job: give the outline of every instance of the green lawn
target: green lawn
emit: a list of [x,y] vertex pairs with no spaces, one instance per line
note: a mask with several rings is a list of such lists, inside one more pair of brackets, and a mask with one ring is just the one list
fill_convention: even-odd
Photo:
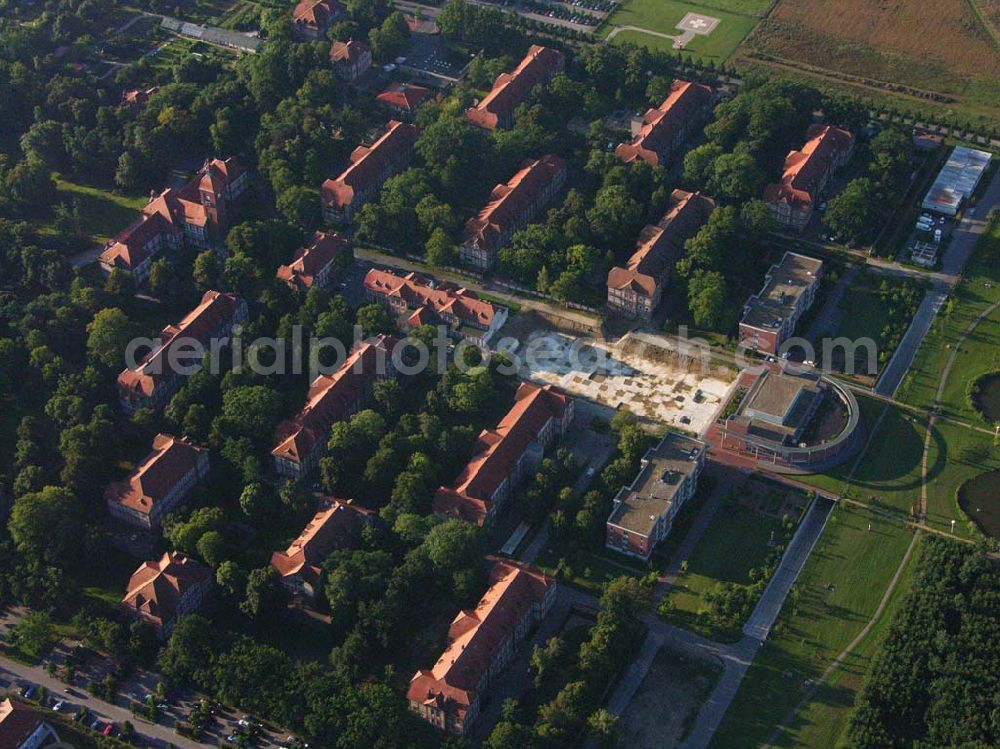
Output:
[[148,203],[148,198],[141,196],[123,196],[102,188],[70,181],[54,174],[60,200],[77,204],[84,223],[84,228],[88,231],[95,242],[105,242],[133,222],[142,208]]
[[957,425],[939,422],[935,424],[928,465],[928,505],[927,524],[939,530],[951,532],[951,520],[955,519],[954,533],[960,537],[970,538],[980,535],[958,505],[957,491],[965,481],[986,472],[1000,468],[1000,455],[994,445],[992,436]]
[[[608,19],[601,32],[606,36],[617,26],[632,26],[673,36],[681,33],[675,26],[689,12],[698,13],[720,19],[720,23],[710,34],[697,36],[686,45],[685,51],[697,58],[722,62],[728,58],[759,21],[770,5],[769,0],[715,0],[703,3],[685,2],[678,0],[626,0]],[[673,40],[631,30],[616,33],[615,41],[636,43],[660,50],[673,51]]]
[[[806,680],[817,678],[833,660],[858,634],[875,611],[911,540],[912,534],[901,522],[889,521],[864,508],[848,505],[837,505],[823,534],[812,553],[776,625],[771,638],[762,648],[746,676],[711,745],[719,749],[740,749],[760,746],[787,712],[795,706],[808,687]],[[844,708],[851,700],[842,700],[839,704]],[[833,744],[814,743],[826,749]]]
[[[597,546],[593,551],[579,553],[576,558],[569,560],[572,576],[568,579],[560,575],[560,581],[574,586],[598,596],[602,594],[604,584],[613,579],[625,575],[643,577],[651,571],[650,566],[637,560]],[[551,545],[541,551],[535,562],[537,566],[548,574],[555,575],[560,558],[558,549]]]
[[889,624],[906,594],[910,591],[917,555],[914,554],[905,568],[885,610],[867,635],[841,665],[819,689],[813,699],[806,703],[790,723],[786,730],[774,744],[775,747],[826,749],[836,746],[847,726],[856,696],[863,684],[871,658],[875,655],[883,640]]
[[[896,395],[898,399],[922,408],[930,408],[935,399],[939,380],[954,345],[978,315],[1000,299],[1000,222],[981,239],[968,264],[963,281],[956,287],[952,299],[940,313],[918,352],[907,376]],[[983,421],[967,403],[965,395],[968,382],[994,366],[1000,340],[1000,309],[982,321],[970,337],[962,344],[942,395],[941,406],[943,413],[967,420]]]
[[734,501],[723,504],[706,533],[699,541],[688,563],[687,571],[682,573],[668,596],[675,607],[670,616],[670,621],[714,639],[730,641],[740,639],[739,628],[734,631],[712,623],[706,615],[699,616],[699,612],[707,611],[706,594],[719,582],[750,583],[748,572],[763,563],[769,551],[768,543],[772,533],[780,534],[781,521]]

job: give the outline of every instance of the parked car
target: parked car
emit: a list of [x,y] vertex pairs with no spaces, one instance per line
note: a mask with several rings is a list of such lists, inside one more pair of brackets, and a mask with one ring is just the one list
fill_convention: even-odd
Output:
[[65,706],[65,702],[62,700],[57,700],[52,708],[56,712],[61,712]]
[[108,723],[102,732],[106,736],[111,736],[115,734],[116,728],[114,723]]

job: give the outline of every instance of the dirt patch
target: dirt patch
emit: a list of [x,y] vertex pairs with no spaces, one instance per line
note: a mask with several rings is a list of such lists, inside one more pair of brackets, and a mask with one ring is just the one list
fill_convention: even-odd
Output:
[[678,746],[685,738],[693,725],[701,705],[711,692],[722,671],[722,663],[701,661],[680,654],[663,647],[657,655],[650,669],[621,718],[619,725],[618,749],[667,749]]

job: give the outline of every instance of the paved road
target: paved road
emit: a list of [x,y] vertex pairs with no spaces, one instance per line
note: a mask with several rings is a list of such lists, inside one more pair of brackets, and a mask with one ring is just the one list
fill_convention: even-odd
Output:
[[909,327],[874,389],[876,394],[890,398],[894,396],[911,365],[919,348],[930,329],[937,314],[947,299],[947,290],[939,287],[928,291],[917,310]]

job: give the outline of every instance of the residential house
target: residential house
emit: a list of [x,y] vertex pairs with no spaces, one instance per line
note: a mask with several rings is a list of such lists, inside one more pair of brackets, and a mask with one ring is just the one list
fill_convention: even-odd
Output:
[[854,152],[855,138],[849,131],[838,127],[820,124],[812,124],[807,131],[807,141],[801,150],[793,150],[786,156],[783,175],[780,182],[766,186],[763,199],[770,207],[772,216],[778,223],[798,231],[803,230],[808,223],[818,203],[821,194],[835,171],[849,161]]
[[656,545],[669,535],[674,520],[682,507],[696,492],[698,479],[706,460],[706,444],[700,441],[674,432],[667,432],[657,446],[650,448],[642,459],[639,473],[629,486],[622,487],[614,499],[612,512],[606,524],[606,547],[646,561],[650,558]]
[[402,82],[393,82],[383,91],[376,96],[378,103],[387,108],[396,115],[412,119],[420,105],[425,101],[433,96],[432,90],[428,88],[414,84]]
[[333,23],[347,17],[346,8],[337,0],[300,0],[293,10],[293,31],[297,39],[305,41],[315,41],[322,38]]
[[151,451],[125,481],[111,483],[106,489],[104,495],[110,515],[115,519],[129,525],[147,530],[160,528],[163,518],[177,508],[198,484],[207,477],[209,470],[209,451],[186,440],[161,433],[154,438]]
[[60,738],[52,725],[45,720],[41,711],[10,698],[5,698],[0,703],[0,749],[38,749],[61,742]]
[[791,252],[785,252],[780,263],[771,266],[766,276],[763,289],[746,302],[739,325],[740,346],[770,354],[777,354],[783,342],[793,334],[797,323],[813,303],[822,273],[823,261]]
[[180,616],[201,611],[213,587],[215,577],[211,569],[205,565],[179,552],[165,552],[160,560],[143,562],[130,578],[121,607],[131,616],[149,623],[154,627],[159,638],[167,639]]
[[138,286],[146,280],[153,260],[166,250],[176,251],[185,244],[202,249],[222,240],[233,218],[236,202],[248,187],[249,173],[233,158],[208,160],[195,177],[181,188],[168,188],[154,196],[131,225],[107,243],[99,258],[100,267],[107,274],[117,268],[130,273]]
[[417,131],[414,125],[390,119],[387,131],[370,146],[359,146],[350,155],[350,164],[344,172],[335,179],[327,179],[320,188],[324,220],[330,223],[350,223],[362,206],[376,195],[386,180],[402,171],[408,166],[413,154]]
[[350,243],[337,233],[315,232],[309,246],[296,251],[292,264],[279,266],[276,277],[294,289],[305,292],[314,286],[322,288],[332,281],[335,269],[342,268],[345,262],[350,260]]
[[516,108],[525,101],[533,89],[537,86],[546,84],[565,68],[565,59],[562,53],[557,50],[534,44],[513,72],[501,74],[496,80],[489,94],[474,107],[465,111],[466,119],[472,124],[489,130],[510,128],[514,123],[514,116]]
[[291,544],[286,551],[273,553],[270,564],[281,574],[283,584],[294,594],[313,600],[320,590],[323,561],[335,550],[355,547],[360,540],[361,531],[364,525],[372,520],[373,512],[353,504],[351,500],[328,499],[305,527],[300,535]]
[[231,293],[206,291],[199,305],[176,325],[169,325],[162,330],[152,349],[141,361],[136,369],[125,369],[118,375],[117,382],[119,400],[124,410],[131,414],[143,407],[158,409],[164,406],[182,385],[184,377],[201,369],[203,357],[194,353],[199,346],[204,352],[218,351],[235,326],[246,320],[248,312],[246,302]]
[[627,163],[640,159],[653,166],[665,164],[688,137],[704,123],[712,109],[713,91],[709,86],[677,79],[672,84],[670,94],[658,108],[650,109],[640,121],[633,124],[633,139],[628,143],[622,143],[616,149],[616,154]]
[[708,220],[716,205],[714,200],[697,192],[693,193],[677,189],[671,193],[668,211],[657,225],[647,225],[640,233],[636,250],[624,266],[615,266],[609,272],[607,280],[607,303],[610,309],[628,316],[649,319],[660,303],[676,262],[682,257],[686,240],[694,236]]
[[334,41],[331,46],[329,54],[336,74],[343,80],[350,83],[355,81],[367,72],[372,67],[372,50],[368,45],[361,41],[351,39],[347,42]]
[[491,526],[499,512],[525,477],[537,472],[546,448],[568,431],[574,415],[574,401],[567,394],[551,385],[540,386],[523,381],[517,391],[514,405],[494,430],[482,430],[476,442],[474,456],[452,486],[439,488],[433,500],[433,513],[443,519],[456,517],[481,526]]
[[474,609],[459,612],[448,631],[448,645],[432,668],[418,671],[411,679],[407,697],[411,711],[440,730],[457,735],[466,735],[480,713],[486,693],[494,679],[507,667],[534,626],[548,614],[556,600],[557,582],[530,565],[509,560],[495,562],[490,575],[490,586]]
[[311,384],[306,404],[296,417],[279,425],[276,436],[277,445],[272,451],[276,472],[281,477],[296,480],[311,472],[325,452],[333,424],[348,418],[366,405],[376,381],[396,376],[392,356],[397,340],[393,337],[381,335],[371,341],[362,342],[335,372],[318,376]]
[[528,225],[552,200],[562,189],[566,180],[566,163],[557,156],[547,155],[535,160],[525,161],[517,173],[505,184],[498,184],[492,191],[487,204],[476,217],[470,219],[465,226],[460,252],[461,261],[480,270],[490,270],[496,263],[499,251],[509,243],[514,233]]
[[384,304],[398,316],[405,315],[407,326],[414,327],[439,321],[447,325],[455,333],[474,342],[485,345],[496,331],[500,329],[507,320],[508,312],[506,308],[481,299],[477,295],[458,285],[447,281],[438,282],[411,272],[402,276],[391,271],[372,268],[365,276],[364,285],[367,297],[371,301]]

